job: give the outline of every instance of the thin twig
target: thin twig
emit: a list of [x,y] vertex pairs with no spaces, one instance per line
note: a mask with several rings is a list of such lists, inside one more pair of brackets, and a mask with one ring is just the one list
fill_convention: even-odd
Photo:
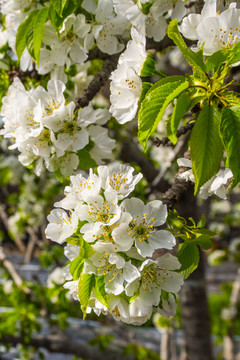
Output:
[[[4,226],[8,232],[9,231],[10,231],[8,220],[8,218],[3,206],[1,204],[0,206],[0,217]],[[20,237],[16,236],[15,235],[13,241],[14,241],[18,248],[21,253],[25,253],[26,249],[26,248],[22,241]]]
[[[170,141],[168,137],[165,137],[161,139],[157,138],[153,140],[153,144],[158,147],[161,145],[168,147],[174,147],[174,144]],[[193,128],[194,124],[193,120],[191,120],[184,126],[182,126],[179,130],[178,129],[176,134],[177,138],[185,134]]]
[[26,294],[30,294],[32,292],[25,286],[23,286],[23,281],[21,277],[17,272],[14,266],[11,261],[7,259],[6,255],[4,252],[3,247],[0,247],[0,261],[7,271],[8,271],[16,285],[22,289]]
[[36,237],[36,232],[31,228],[27,228],[27,232],[28,232],[30,238],[28,243],[27,248],[24,259],[24,264],[26,264],[30,262],[32,257],[33,251],[36,244],[39,240],[37,236]]

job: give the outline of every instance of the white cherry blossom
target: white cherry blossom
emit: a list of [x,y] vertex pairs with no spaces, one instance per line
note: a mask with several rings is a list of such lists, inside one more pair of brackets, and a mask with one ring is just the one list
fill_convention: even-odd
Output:
[[137,175],[133,175],[134,169],[133,167],[123,164],[113,163],[108,166],[98,166],[98,173],[101,179],[102,183],[102,187],[106,193],[112,192],[118,195],[118,199],[122,199],[128,196],[134,189],[137,183],[142,179],[143,175],[140,173]]
[[121,210],[117,203],[117,196],[109,196],[105,200],[100,194],[95,196],[89,197],[85,203],[76,207],[76,211],[80,220],[83,221],[87,221],[87,223],[82,226],[81,231],[82,235],[92,231],[93,229],[97,230],[103,227],[109,226],[115,223],[119,220],[121,214]]
[[159,226],[165,223],[167,215],[167,210],[165,205],[163,205],[161,201],[157,200],[152,201],[145,205],[140,199],[134,198],[129,199],[125,199],[122,204],[124,211],[132,215],[132,219],[128,226],[126,224],[122,224],[114,230],[115,236],[115,240],[117,243],[123,241],[125,243],[129,243],[129,248],[134,243],[137,250],[143,257],[151,257],[155,249],[159,248],[172,249],[176,243],[174,236],[169,232],[165,230],[155,230],[155,227]]
[[85,260],[84,271],[88,273],[94,273],[99,276],[104,275],[105,289],[108,294],[120,295],[124,290],[124,282],[130,283],[139,277],[139,272],[136,267],[132,265],[130,261],[126,262],[123,257],[115,253],[97,253],[90,257],[86,262]]
[[111,79],[110,88],[111,93],[110,98],[111,105],[109,110],[119,123],[123,124],[135,118],[138,108],[138,102],[142,89],[142,82],[140,76],[142,66],[147,57],[147,53],[145,49],[145,34],[141,34],[133,27],[131,33],[132,38],[129,42],[125,51],[120,57],[117,69],[112,73],[110,79]]
[[[227,198],[226,193],[227,190],[230,185],[233,178],[233,175],[231,170],[227,168],[225,169],[220,169],[219,172],[206,182],[200,189],[199,193],[202,198],[205,199],[214,194],[221,198],[221,199],[225,199]],[[183,158],[177,160],[179,166],[189,167],[190,169],[178,175],[179,178],[188,181],[190,180],[191,182],[195,183],[195,179],[191,167],[191,160]]]
[[228,9],[219,14],[217,11],[217,4],[216,0],[210,0],[205,3],[201,13],[201,15],[197,14],[191,14],[187,17],[183,19],[182,25],[180,26],[180,30],[185,37],[192,40],[198,40],[197,46],[198,50],[204,43],[204,55],[209,55],[221,49],[230,48],[240,40],[239,31],[240,33],[240,9],[236,9],[236,3],[231,3]]
[[46,237],[61,244],[62,243],[70,236],[74,233],[77,227],[78,223],[78,218],[75,212],[72,212],[69,216],[64,210],[60,209],[53,209],[47,218],[49,222],[49,223],[46,229]]
[[160,301],[161,295],[161,290],[174,293],[178,293],[180,289],[183,284],[183,280],[182,275],[172,270],[180,269],[181,265],[177,259],[177,258],[172,255],[167,253],[156,260],[151,260],[149,259],[143,262],[139,269],[141,276],[137,279],[126,286],[126,294],[129,296],[133,296],[138,289],[139,293],[139,297],[142,303],[146,306],[158,306]]

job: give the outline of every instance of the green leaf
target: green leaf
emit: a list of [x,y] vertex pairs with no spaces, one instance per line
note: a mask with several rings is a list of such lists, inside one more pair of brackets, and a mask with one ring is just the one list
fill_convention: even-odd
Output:
[[229,64],[232,64],[237,62],[240,61],[240,42],[239,42],[232,48],[231,49],[231,55],[229,60]]
[[92,246],[82,239],[82,244],[80,249],[79,256],[83,259],[87,259],[92,255],[93,251]]
[[153,85],[152,83],[148,82],[143,82],[142,85],[142,91],[138,102],[140,103],[138,104],[141,104],[145,97],[148,92]]
[[195,179],[195,194],[199,191],[200,187],[205,183],[213,176],[218,172],[222,158],[223,152],[223,147],[221,139],[219,133],[219,129],[221,116],[221,112],[216,107],[205,105],[200,113],[196,122],[193,129],[190,140],[191,154],[192,166],[193,172]]
[[78,167],[83,170],[87,170],[91,168],[95,168],[97,165],[95,161],[91,158],[89,151],[84,148],[78,151],[77,154],[79,158],[79,165]]
[[155,67],[156,61],[153,59],[151,54],[148,54],[146,59],[141,70],[140,76],[142,77],[146,77],[154,75],[156,70],[155,71]]
[[231,107],[226,107],[223,109],[220,130],[221,135],[227,155],[227,166],[232,170],[234,177],[234,187],[240,180],[240,105],[236,105]]
[[205,250],[207,250],[211,248],[213,244],[211,238],[207,235],[201,235],[197,237],[194,241],[195,244],[199,245]]
[[74,281],[79,279],[83,269],[84,265],[84,260],[79,256],[77,256],[70,264],[69,270],[72,276]]
[[81,4],[82,2],[82,0],[68,0],[68,1],[64,7],[62,11],[62,15],[63,19],[66,19],[70,14],[74,13]]
[[167,106],[177,97],[185,90],[188,88],[189,84],[184,77],[173,76],[171,77],[162,79],[157,83],[150,89],[142,103],[141,108],[139,112],[138,123],[138,138],[140,142],[146,150],[146,143],[151,133],[155,130],[165,111]]
[[52,4],[51,3],[49,7],[49,11],[48,15],[51,22],[51,23],[55,29],[56,30],[58,31],[62,24],[64,20],[64,19],[59,16]]
[[188,48],[181,35],[178,28],[178,24],[177,19],[173,19],[170,23],[168,27],[168,35],[170,39],[172,39],[181,51],[183,55],[192,67],[194,69],[202,73],[205,73],[206,71],[205,65],[203,61],[203,50],[201,49],[196,53],[192,51]]
[[72,245],[74,245],[81,246],[82,244],[82,239],[81,239],[78,237],[70,237],[66,239],[66,242]]
[[206,67],[206,71],[207,73],[211,70],[212,70],[216,69],[219,65],[223,64],[227,60],[229,52],[227,49],[223,49],[214,53],[210,56],[207,59],[205,63]]
[[25,20],[24,22],[19,25],[16,36],[16,47],[15,45],[17,55],[19,60],[20,60],[21,56],[22,56],[23,52],[27,45],[30,40],[29,37],[29,30],[32,26],[39,11],[40,10],[35,10],[31,12]]
[[34,58],[34,50],[33,45],[34,47],[33,43],[34,44],[33,38],[34,26],[35,20],[37,16],[36,16],[34,20],[34,21],[31,22],[31,24],[29,24],[28,31],[26,38],[27,49],[32,58]]
[[82,272],[80,276],[78,287],[78,293],[79,299],[83,313],[83,319],[85,319],[86,315],[86,311],[88,304],[89,299],[91,295],[91,293],[95,283],[95,275]]
[[34,57],[38,65],[39,65],[40,53],[41,43],[42,45],[43,27],[44,25],[48,19],[48,11],[49,11],[48,7],[44,7],[42,8],[41,8],[35,19],[33,30],[33,45]]
[[109,307],[106,295],[104,279],[104,276],[96,276],[95,287],[95,295],[98,300],[105,306],[108,308],[110,308]]
[[189,109],[191,102],[190,95],[186,93],[184,93],[178,98],[177,102],[174,107],[172,115],[170,119],[167,124],[167,130],[168,136],[170,140],[174,144],[176,144],[178,139],[176,135],[177,129],[181,120],[185,114]]
[[199,251],[197,246],[196,245],[189,242],[183,242],[185,243],[179,245],[180,250],[178,251],[177,256],[177,257],[179,261],[182,265],[178,272],[182,274],[185,280],[197,267],[199,262]]
[[141,3],[141,11],[146,15],[148,15],[149,11],[150,13],[150,9],[152,5],[152,4],[151,2],[147,2],[145,3]]
[[54,8],[57,13],[58,13],[60,17],[62,16],[62,12],[66,4],[69,0],[50,0],[50,2]]

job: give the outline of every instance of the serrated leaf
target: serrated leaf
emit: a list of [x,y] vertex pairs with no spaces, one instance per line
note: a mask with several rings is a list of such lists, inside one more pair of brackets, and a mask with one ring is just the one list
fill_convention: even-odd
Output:
[[239,105],[240,107],[240,98],[239,94],[233,91],[226,91],[225,89],[224,94],[224,100],[231,106]]
[[181,51],[183,55],[191,66],[194,69],[202,73],[205,73],[206,71],[205,65],[203,61],[203,50],[201,49],[196,53],[195,53],[188,48],[181,35],[178,28],[178,24],[177,19],[173,19],[170,23],[168,27],[168,35],[170,39],[172,39]]
[[174,107],[172,115],[167,124],[167,131],[168,137],[173,144],[176,144],[178,139],[176,135],[177,129],[181,120],[185,114],[189,109],[191,102],[190,95],[186,93],[184,93],[178,98],[177,102]]
[[79,299],[83,313],[83,319],[85,319],[86,315],[86,311],[88,304],[89,299],[91,295],[91,293],[95,283],[95,275],[82,272],[80,276],[79,282],[78,285],[78,293]]
[[234,177],[234,187],[240,180],[240,105],[236,105],[231,107],[226,107],[223,109],[220,130],[221,135],[227,155],[227,166],[232,170]]
[[74,281],[79,279],[84,266],[84,260],[79,256],[78,256],[73,260],[72,261],[70,265],[69,270],[72,276]]
[[109,307],[108,303],[105,289],[104,276],[96,276],[95,283],[95,290],[94,288],[96,298],[105,306],[109,309]]
[[216,107],[205,105],[200,113],[196,122],[193,129],[190,140],[191,154],[192,166],[193,172],[195,179],[195,194],[199,191],[200,187],[219,171],[220,165],[222,159],[223,151],[223,147],[221,139],[219,133],[219,129],[221,116],[221,112]]
[[155,67],[156,61],[152,58],[151,54],[148,54],[146,59],[141,70],[140,76],[142,77],[146,77],[154,75],[156,70]]
[[178,251],[177,256],[178,259],[181,264],[181,267],[177,272],[181,273],[185,279],[197,268],[199,261],[199,252],[198,247],[194,244],[189,243],[191,242],[183,242],[185,243],[179,245],[180,250]]
[[140,142],[146,150],[146,143],[148,139],[151,134],[156,128],[164,113],[168,105],[185,90],[188,88],[189,84],[185,79],[186,78],[180,79],[174,76],[167,79],[162,79],[163,83],[160,86],[156,84],[150,89],[142,103],[138,118],[138,138]]
[[139,104],[141,104],[145,97],[148,92],[153,85],[152,83],[148,82],[143,82],[142,85],[142,89],[139,100],[139,102],[138,100]]
[[16,38],[16,43],[15,47],[18,58],[20,60],[21,57],[25,48],[27,47],[27,36],[29,39],[29,30],[31,27],[39,11],[40,10],[33,10],[28,16],[23,23],[20,24],[17,31]]
[[48,19],[48,11],[49,11],[48,7],[44,7],[42,8],[41,8],[35,19],[33,30],[33,47],[34,57],[38,65],[39,65],[40,54],[41,44],[42,44],[43,28],[44,25]]

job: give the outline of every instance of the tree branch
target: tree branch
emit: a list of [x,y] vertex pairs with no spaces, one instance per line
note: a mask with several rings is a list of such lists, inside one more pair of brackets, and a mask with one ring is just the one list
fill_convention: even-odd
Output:
[[89,85],[83,92],[83,94],[75,99],[75,111],[80,108],[82,108],[88,105],[89,103],[96,95],[100,90],[103,85],[109,80],[109,77],[112,71],[114,71],[116,67],[118,62],[119,54],[114,54],[116,55],[110,56],[105,60],[105,61],[100,71],[95,77]]
[[[172,209],[177,202],[181,199],[183,193],[187,191],[188,188],[190,183],[189,182],[179,178],[178,175],[183,172],[188,170],[188,168],[184,167],[180,167],[178,172],[175,177],[172,186],[163,194],[162,198],[162,202],[167,205],[168,209]],[[190,157],[190,152],[184,153],[184,157],[189,159]]]

